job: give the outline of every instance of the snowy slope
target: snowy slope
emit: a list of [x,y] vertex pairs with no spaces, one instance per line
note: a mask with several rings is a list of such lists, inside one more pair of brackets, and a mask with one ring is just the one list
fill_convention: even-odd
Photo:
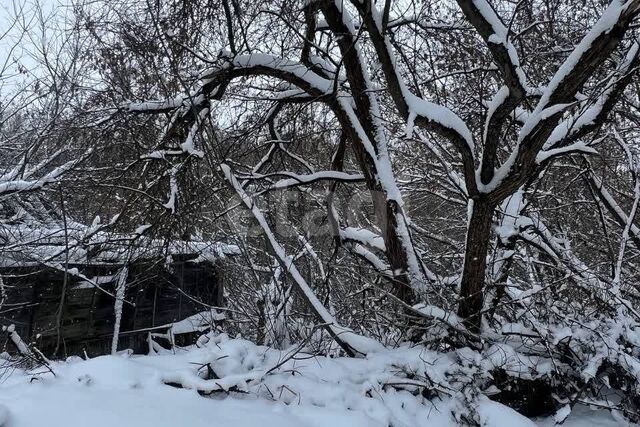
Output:
[[[219,427],[271,426],[286,427],[372,427],[392,425],[396,427],[446,427],[459,425],[451,416],[457,401],[445,397],[428,400],[412,392],[410,383],[406,388],[388,385],[411,381],[400,377],[399,371],[413,370],[418,378],[425,374],[442,385],[451,360],[441,355],[408,348],[387,351],[362,359],[311,357],[303,353],[279,351],[255,345],[247,341],[217,337],[199,348],[146,356],[104,356],[84,361],[78,358],[50,364],[56,376],[44,369],[29,372],[5,369],[0,392],[0,425],[8,427],[54,426],[85,427],[135,426],[140,427],[212,426]],[[483,425],[495,427],[527,427],[537,425],[503,405],[481,397],[478,411]],[[574,413],[565,426],[617,426],[606,412],[593,413],[585,409]],[[203,379],[206,364],[212,367],[218,379]],[[214,391],[208,396],[200,395],[195,389]],[[551,420],[541,420],[540,425],[554,425]],[[174,387],[177,382],[186,388]]]
[[[56,379],[48,374],[38,375],[38,380],[30,382],[27,375],[18,372],[8,379],[0,389],[0,402],[8,414],[7,422],[2,426],[17,427],[47,426],[85,427],[88,423],[93,427],[133,426],[139,427],[212,426],[222,427],[269,426],[293,427],[298,426],[320,427],[329,422],[335,426],[376,426],[375,422],[363,414],[340,410],[320,409],[312,407],[295,407],[237,394],[229,397],[225,394],[211,398],[202,397],[193,390],[181,389],[161,384],[159,369],[147,366],[138,359],[125,358],[121,356],[105,356],[86,361],[73,361],[67,364],[55,364]],[[162,365],[170,360],[165,360],[157,365]]]

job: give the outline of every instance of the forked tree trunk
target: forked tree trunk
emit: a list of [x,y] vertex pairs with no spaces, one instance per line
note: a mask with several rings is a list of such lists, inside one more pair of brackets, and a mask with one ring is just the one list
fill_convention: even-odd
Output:
[[458,314],[469,331],[476,333],[480,332],[481,314],[483,308],[486,262],[493,215],[495,206],[485,200],[480,199],[473,201],[471,216],[468,224],[462,280]]

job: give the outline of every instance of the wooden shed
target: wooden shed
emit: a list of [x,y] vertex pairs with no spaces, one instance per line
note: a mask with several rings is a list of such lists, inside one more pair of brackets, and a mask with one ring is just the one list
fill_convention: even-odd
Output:
[[[67,222],[64,226],[58,221],[29,221],[0,224],[0,241],[4,241],[4,250],[0,250],[0,321],[3,326],[15,325],[15,330],[25,342],[32,344],[47,356],[94,355],[111,353],[116,317],[120,317],[117,350],[131,349],[139,354],[149,349],[147,340],[150,332],[161,331],[174,323],[201,313],[207,313],[210,321],[215,319],[215,307],[223,306],[224,272],[225,259],[237,253],[237,247],[218,242],[196,241],[161,241],[145,238],[141,229],[129,235],[105,232],[99,227]],[[124,292],[120,311],[115,308],[120,284]]]
[[110,353],[116,316],[115,305],[116,289],[119,275],[126,274],[126,285],[120,320],[118,350],[131,349],[136,353],[146,352],[148,333],[201,312],[210,312],[212,307],[223,306],[223,278],[221,262],[191,262],[187,259],[173,261],[167,265],[151,262],[135,262],[123,269],[123,265],[103,264],[83,265],[73,264],[68,267],[79,274],[72,275],[58,269],[42,266],[31,266],[0,268],[0,274],[6,294],[2,310],[2,324],[15,324],[15,329],[25,342],[32,343],[47,356],[82,355],[86,352],[90,356]]

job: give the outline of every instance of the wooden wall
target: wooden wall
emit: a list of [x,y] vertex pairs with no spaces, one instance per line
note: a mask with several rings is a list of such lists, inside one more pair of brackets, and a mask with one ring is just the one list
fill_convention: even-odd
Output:
[[[15,324],[16,330],[26,342],[32,342],[47,356],[65,357],[71,355],[82,355],[85,351],[91,356],[110,353],[115,314],[114,307],[115,281],[119,266],[106,264],[88,266],[71,266],[92,279],[99,278],[101,290],[76,277],[68,275],[61,320],[60,338],[58,338],[57,318],[64,285],[64,272],[42,267],[5,269],[1,271],[7,297],[0,313],[2,325]],[[120,329],[119,350],[130,348],[139,353],[147,350],[147,332],[142,330],[168,324],[205,310],[210,306],[221,306],[223,288],[219,264],[183,262],[172,263],[169,270],[155,263],[137,263],[130,266]]]

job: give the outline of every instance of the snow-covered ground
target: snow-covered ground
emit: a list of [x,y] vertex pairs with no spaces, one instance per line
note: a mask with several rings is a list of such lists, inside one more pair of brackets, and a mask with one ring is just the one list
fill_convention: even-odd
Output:
[[[417,392],[428,376],[436,387],[446,387],[446,376],[454,364],[445,356],[423,350],[405,348],[374,354],[365,359],[315,357],[295,351],[279,351],[255,345],[247,341],[216,336],[200,347],[146,356],[103,356],[88,360],[77,358],[50,364],[55,376],[46,369],[27,371],[5,368],[0,394],[0,425],[4,427],[33,427],[37,426],[92,427],[134,426],[139,427],[213,426],[218,427],[272,426],[285,427],[374,427],[381,426],[408,427],[459,426],[451,412],[459,412],[456,399],[445,397],[426,398]],[[481,397],[478,410],[483,425],[498,427],[553,426],[552,419],[531,421],[502,405]],[[607,412],[578,408],[563,425],[570,427],[618,425]]]

